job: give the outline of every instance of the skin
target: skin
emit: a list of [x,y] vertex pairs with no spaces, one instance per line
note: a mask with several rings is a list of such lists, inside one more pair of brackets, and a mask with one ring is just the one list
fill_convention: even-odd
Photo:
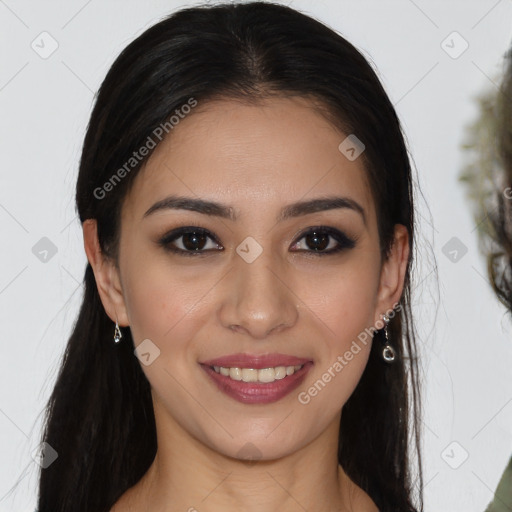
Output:
[[[119,498],[111,512],[136,511],[298,511],[377,511],[375,504],[345,473],[337,461],[338,430],[343,406],[355,388],[366,365],[370,349],[370,342],[306,405],[299,403],[297,393],[309,389],[366,328],[372,326],[400,300],[408,256],[408,235],[404,226],[397,225],[390,258],[381,262],[375,207],[361,158],[350,162],[337,148],[346,135],[337,130],[304,98],[271,98],[256,106],[225,99],[197,106],[157,148],[135,181],[123,204],[118,267],[99,250],[95,220],[86,220],[83,225],[85,251],[93,268],[103,306],[111,319],[131,328],[135,346],[148,337],[161,352],[149,366],[141,365],[152,387],[158,442],[157,457],[143,478]],[[276,352],[309,358],[314,363],[302,386],[280,400],[269,404],[243,404],[220,392],[198,362],[237,352],[260,354]],[[215,250],[217,241],[208,239],[204,256],[184,256],[166,251],[157,241],[172,228],[199,225],[217,237],[223,250]],[[144,213],[155,203],[171,194],[211,200],[229,205],[237,216],[236,221],[185,210],[159,210],[144,218]],[[364,208],[364,217],[352,208],[329,209],[277,222],[278,213],[287,204],[334,195],[350,198]],[[355,240],[355,247],[320,257],[306,241],[305,230],[318,225],[333,227]],[[264,250],[256,260],[248,264],[235,250],[250,235]],[[258,462],[249,463],[238,454],[242,447],[252,447]],[[329,248],[339,245],[334,238],[329,238]],[[183,237],[173,243],[183,249]]]

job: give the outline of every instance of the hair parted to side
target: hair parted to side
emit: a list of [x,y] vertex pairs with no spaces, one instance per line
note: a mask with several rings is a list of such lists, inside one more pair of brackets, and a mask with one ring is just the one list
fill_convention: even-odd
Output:
[[[344,407],[339,437],[339,461],[351,479],[369,494],[381,511],[423,511],[420,445],[420,417],[419,386],[414,327],[411,314],[410,275],[414,236],[414,216],[411,168],[406,146],[395,110],[369,63],[348,41],[321,23],[288,7],[265,2],[190,7],[172,14],[144,32],[121,52],[109,71],[98,92],[84,142],[76,190],[76,206],[81,223],[90,218],[97,219],[99,243],[104,254],[117,261],[121,206],[131,184],[153,150],[127,170],[126,164],[159,126],[192,99],[200,105],[220,97],[255,103],[273,95],[309,97],[325,117],[346,134],[355,134],[365,144],[364,163],[376,207],[382,258],[386,258],[391,245],[395,223],[407,226],[411,254],[399,311],[390,324],[390,338],[398,357],[391,366],[382,361],[380,344],[374,343],[366,369],[356,389]],[[157,446],[150,386],[133,351],[134,345],[129,328],[123,329],[123,343],[113,344],[114,325],[102,307],[91,265],[87,264],[84,279],[85,290],[79,314],[65,351],[55,386],[48,403],[42,439],[58,451],[58,458],[40,474],[38,512],[107,512],[121,495],[144,475],[154,458]],[[127,173],[104,193],[107,184],[123,165]],[[412,450],[416,453],[417,469],[412,471]]]

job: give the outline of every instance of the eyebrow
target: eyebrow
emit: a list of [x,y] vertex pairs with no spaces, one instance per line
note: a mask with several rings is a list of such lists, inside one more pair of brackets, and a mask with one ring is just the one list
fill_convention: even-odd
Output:
[[[155,203],[144,213],[143,219],[158,211],[166,210],[170,209],[175,210],[187,210],[196,212],[210,216],[215,216],[235,221],[237,220],[237,216],[234,212],[233,207],[212,201],[190,197],[178,196],[169,196]],[[332,196],[328,197],[296,202],[283,207],[277,218],[278,222],[308,214],[335,209],[348,209],[359,213],[362,217],[364,223],[366,224],[366,216],[364,208],[356,201],[348,197]]]

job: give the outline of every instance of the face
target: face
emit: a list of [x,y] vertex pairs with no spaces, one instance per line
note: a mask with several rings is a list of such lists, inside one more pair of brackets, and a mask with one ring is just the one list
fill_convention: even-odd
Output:
[[[135,180],[123,204],[118,268],[111,267],[113,280],[99,290],[107,312],[122,325],[129,325],[137,347],[143,340],[146,363],[140,364],[152,387],[157,426],[200,442],[202,446],[230,456],[243,457],[248,449],[264,459],[278,458],[297,451],[325,432],[336,432],[343,406],[355,388],[367,363],[371,342],[361,343],[361,335],[399,300],[407,254],[406,235],[400,230],[390,260],[381,261],[375,209],[361,157],[351,161],[337,148],[346,137],[325,120],[305,98],[274,98],[252,106],[229,100],[199,104],[157,148]],[[95,269],[97,281],[102,271]]]

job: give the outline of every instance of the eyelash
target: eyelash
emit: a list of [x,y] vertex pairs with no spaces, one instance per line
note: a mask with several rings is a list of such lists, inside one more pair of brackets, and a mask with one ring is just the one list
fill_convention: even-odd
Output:
[[[198,226],[184,226],[171,231],[158,240],[158,244],[166,250],[176,254],[189,257],[190,256],[194,257],[205,255],[205,253],[212,251],[212,249],[203,249],[194,251],[181,249],[172,246],[171,243],[177,240],[187,234],[192,234],[205,235],[214,241],[217,245],[222,247],[215,236],[206,229]],[[356,241],[337,229],[326,226],[312,226],[302,233],[294,244],[295,245],[309,234],[316,233],[322,235],[327,235],[333,239],[338,243],[337,247],[326,250],[317,251],[313,250],[298,250],[292,252],[304,252],[309,253],[314,256],[323,256],[332,255],[351,248],[355,247]]]

